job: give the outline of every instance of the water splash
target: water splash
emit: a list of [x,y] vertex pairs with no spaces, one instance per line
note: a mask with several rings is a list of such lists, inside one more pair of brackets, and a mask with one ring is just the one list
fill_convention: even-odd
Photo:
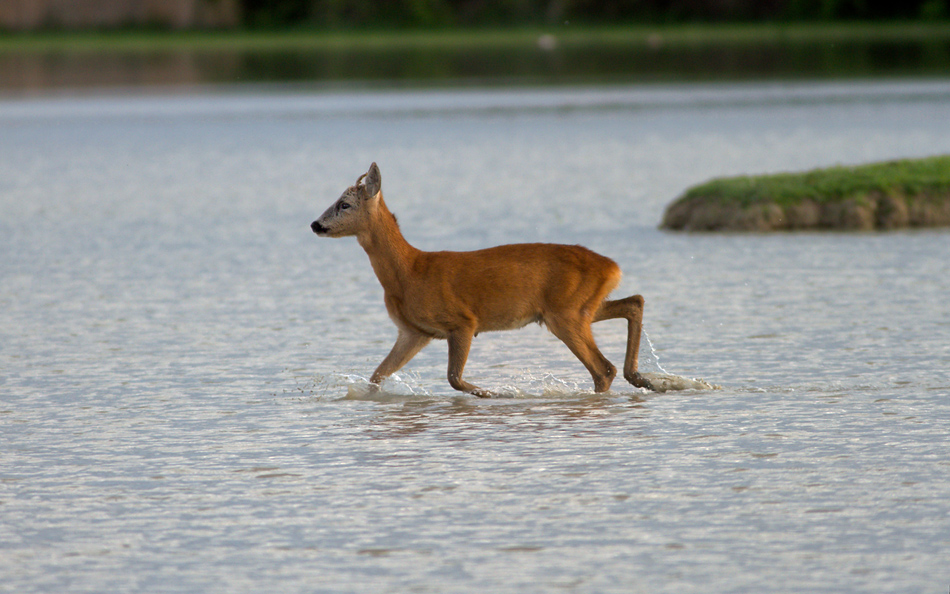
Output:
[[396,373],[387,378],[379,385],[371,383],[368,378],[359,375],[349,374],[340,376],[346,389],[344,400],[368,400],[382,402],[398,402],[420,398],[424,399],[432,396],[431,392],[421,385],[420,375],[414,372],[408,371],[400,373]]
[[693,379],[670,373],[660,364],[655,348],[646,331],[642,329],[641,337],[649,349],[649,360],[644,362],[651,368],[656,368],[659,372],[643,372],[642,375],[651,382],[655,391],[660,392],[688,390],[710,390],[721,389],[718,385],[712,384],[702,379]]
[[658,355],[650,338],[645,329],[641,329],[641,337],[645,340],[646,344],[649,348],[651,360],[649,363],[657,368],[661,373],[669,375],[671,374],[661,366]]
[[717,390],[722,388],[718,385],[712,384],[702,379],[694,379],[667,373],[662,373],[648,372],[642,374],[652,385],[655,392],[661,392],[691,390]]
[[529,370],[523,370],[522,375],[528,384],[528,389],[523,393],[527,396],[538,395],[542,398],[555,398],[572,397],[585,392],[577,382],[567,380],[559,377],[552,373],[548,372],[533,373]]

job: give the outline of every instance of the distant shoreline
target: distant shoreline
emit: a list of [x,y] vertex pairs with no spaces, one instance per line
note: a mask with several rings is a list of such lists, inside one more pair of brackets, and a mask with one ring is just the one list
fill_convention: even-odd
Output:
[[597,85],[708,82],[871,79],[878,78],[944,78],[950,70],[950,23],[860,23],[653,25],[599,26],[566,24],[545,27],[355,30],[230,30],[180,31],[149,29],[71,32],[0,33],[0,95],[32,95],[62,91],[110,88],[160,88],[239,84],[289,84],[411,87],[493,85]]
[[719,178],[691,188],[667,207],[661,227],[668,230],[693,231],[759,232],[805,230],[888,230],[915,227],[935,227],[950,226],[950,155],[929,158],[892,161],[853,167],[836,167],[805,172],[745,177]]
[[350,30],[297,29],[285,30],[203,30],[181,31],[146,29],[125,29],[110,31],[47,31],[24,33],[0,32],[0,53],[71,52],[97,52],[212,51],[227,50],[272,51],[318,49],[343,49],[496,47],[517,46],[546,44],[552,49],[560,45],[638,45],[649,47],[720,44],[822,43],[880,41],[937,42],[950,39],[950,22],[908,22],[697,24],[667,25],[570,25],[525,27]]

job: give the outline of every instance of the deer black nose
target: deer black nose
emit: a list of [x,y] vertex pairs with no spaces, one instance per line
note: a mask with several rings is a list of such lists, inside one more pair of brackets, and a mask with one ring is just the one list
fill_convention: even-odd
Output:
[[313,232],[318,234],[327,231],[327,229],[320,224],[319,221],[315,221],[311,224],[311,228]]

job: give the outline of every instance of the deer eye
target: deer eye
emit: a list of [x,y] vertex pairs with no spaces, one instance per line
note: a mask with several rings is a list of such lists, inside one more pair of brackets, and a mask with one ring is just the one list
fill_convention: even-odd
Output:
[[352,206],[351,205],[345,202],[341,202],[339,208],[342,210],[346,210],[350,208]]

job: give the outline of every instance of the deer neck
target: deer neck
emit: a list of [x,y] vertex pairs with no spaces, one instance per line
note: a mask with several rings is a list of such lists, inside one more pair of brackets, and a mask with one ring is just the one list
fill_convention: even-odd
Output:
[[407,242],[401,232],[395,217],[389,210],[380,196],[376,214],[366,231],[357,235],[358,241],[368,255],[375,273],[385,291],[390,293],[399,291],[408,275],[416,255],[419,251]]

